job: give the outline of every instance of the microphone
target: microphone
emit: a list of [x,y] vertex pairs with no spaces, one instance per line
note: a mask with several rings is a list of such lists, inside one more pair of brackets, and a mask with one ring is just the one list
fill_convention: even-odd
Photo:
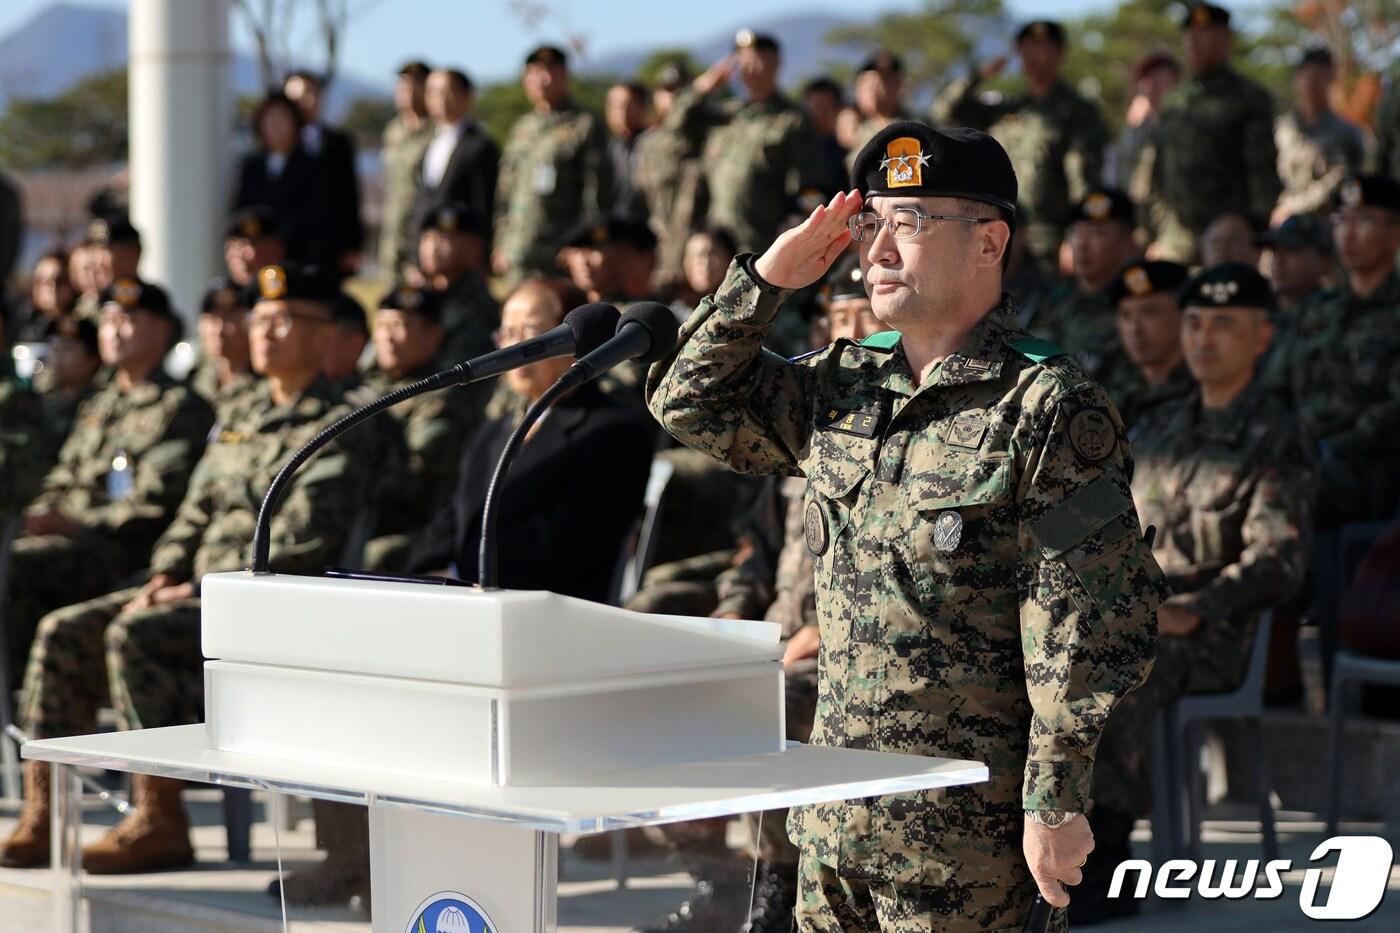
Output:
[[253,537],[253,554],[250,571],[254,573],[268,573],[271,521],[288,484],[302,465],[328,443],[377,414],[403,401],[431,391],[479,381],[541,360],[580,354],[589,355],[611,339],[620,316],[615,306],[595,301],[568,312],[561,324],[538,336],[461,363],[380,397],[345,416],[320,432],[293,454],[272,481],[261,505]]
[[498,587],[497,530],[500,497],[509,468],[530,429],[560,398],[627,360],[637,360],[648,363],[661,359],[674,348],[680,327],[672,311],[658,302],[640,302],[628,309],[620,318],[615,336],[576,361],[569,370],[532,404],[505,444],[492,476],[483,508],[478,558],[478,584],[486,590]]

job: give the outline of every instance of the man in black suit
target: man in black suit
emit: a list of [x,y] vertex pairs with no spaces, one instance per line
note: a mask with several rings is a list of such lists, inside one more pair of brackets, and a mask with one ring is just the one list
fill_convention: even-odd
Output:
[[[606,603],[624,539],[641,509],[652,456],[654,423],[642,409],[589,384],[564,397],[528,436],[503,486],[498,529],[500,582],[507,589],[540,589]],[[464,443],[455,497],[417,537],[410,563],[415,572],[438,572],[453,565],[460,580],[477,580],[477,552],[485,495],[497,460],[519,418],[512,415],[485,421]],[[558,289],[537,278],[519,286],[505,302],[499,334],[503,346],[531,338],[559,324],[566,311]],[[525,401],[537,400],[568,368],[574,359],[561,357],[511,371],[502,378]]]
[[442,205],[450,203],[464,205],[473,216],[492,217],[501,151],[473,117],[474,87],[467,75],[455,69],[436,68],[429,74],[425,90],[426,109],[435,126],[435,132],[425,151],[417,171],[418,194],[415,215],[420,221]]
[[322,77],[307,71],[294,71],[288,75],[283,86],[284,93],[300,108],[304,120],[300,133],[300,145],[316,166],[318,196],[314,199],[319,210],[324,211],[326,226],[330,238],[327,247],[329,263],[343,273],[352,273],[358,265],[364,238],[364,231],[360,215],[360,201],[354,141],[347,132],[322,123],[320,113],[324,86]]

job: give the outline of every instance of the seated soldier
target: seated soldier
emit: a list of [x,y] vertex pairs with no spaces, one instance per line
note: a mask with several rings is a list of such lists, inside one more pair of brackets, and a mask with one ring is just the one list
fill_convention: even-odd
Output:
[[1257,268],[1260,257],[1260,250],[1257,241],[1258,233],[1249,217],[1244,213],[1231,210],[1217,215],[1203,231],[1199,246],[1202,267],[1207,268],[1226,263],[1241,263]]
[[492,337],[500,321],[500,306],[487,288],[485,277],[485,249],[490,230],[490,218],[475,216],[465,204],[448,203],[434,208],[420,221],[418,247],[419,266],[427,286],[442,295],[441,321],[446,335],[437,361],[442,369],[494,349]]
[[1297,327],[1296,316],[1303,301],[1323,290],[1334,277],[1335,259],[1331,233],[1325,217],[1313,214],[1289,216],[1279,226],[1255,237],[1256,244],[1268,250],[1268,274],[1279,306],[1275,314],[1275,337],[1269,353],[1261,367],[1261,378],[1273,389],[1286,393],[1288,382],[1287,362]]
[[[42,403],[28,383],[14,376],[9,352],[0,352],[0,526],[7,522],[38,491],[39,481],[51,459],[52,442],[46,427]],[[5,317],[0,313],[0,349],[5,347]]]
[[1239,686],[1245,675],[1255,626],[1262,611],[1283,604],[1303,581],[1316,476],[1316,446],[1292,414],[1256,379],[1256,365],[1271,343],[1273,296],[1266,280],[1249,265],[1227,264],[1201,272],[1183,290],[1183,354],[1200,390],[1185,398],[1160,406],[1140,425],[1133,444],[1136,466],[1132,481],[1133,497],[1144,528],[1156,527],[1153,551],[1174,593],[1159,609],[1156,662],[1148,681],[1113,710],[1099,745],[1094,772],[1092,815],[1096,842],[1070,906],[1071,924],[1078,925],[1137,907],[1135,900],[1105,898],[1115,865],[1130,856],[1128,840],[1134,818],[1150,812],[1151,793],[1144,735],[1150,734],[1156,709],[1189,693],[1229,691]]
[[79,408],[99,389],[98,376],[102,366],[97,327],[91,320],[69,316],[49,320],[46,335],[48,353],[45,361],[46,387],[42,394],[45,417],[52,440],[61,445],[70,433]]
[[559,260],[573,282],[592,301],[610,301],[621,305],[651,298],[650,281],[657,239],[646,223],[615,217],[582,219],[567,235],[560,250]]
[[1128,365],[1118,344],[1108,289],[1122,268],[1141,252],[1134,237],[1134,205],[1127,195],[1114,189],[1091,190],[1071,212],[1065,242],[1072,258],[1073,277],[1050,294],[1027,326],[1033,334],[1059,346],[1076,359],[1094,380],[1105,386],[1113,383],[1116,371]]
[[239,209],[231,215],[225,232],[224,257],[229,279],[235,286],[249,287],[257,270],[265,266],[284,262],[287,258],[285,242],[278,228],[279,221],[275,211],[266,205],[254,205]]
[[360,364],[370,340],[370,332],[365,310],[358,300],[343,291],[338,291],[332,302],[332,326],[325,328],[322,344],[322,373],[336,391],[349,396],[349,401],[357,405],[370,401],[374,395],[365,389]]
[[1116,328],[1122,351],[1132,366],[1117,368],[1115,382],[1105,386],[1132,437],[1132,428],[1159,404],[1188,395],[1195,385],[1184,363],[1181,346],[1181,315],[1177,293],[1188,277],[1187,267],[1169,261],[1146,261],[1129,265],[1116,278],[1109,289],[1109,298],[1114,310]]
[[102,293],[98,346],[103,360],[113,371],[103,386],[78,409],[74,426],[42,484],[42,490],[25,511],[23,532],[12,547],[7,608],[8,656],[13,683],[19,676],[38,620],[51,610],[110,591],[142,568],[155,541],[174,515],[215,418],[207,403],[161,370],[161,361],[181,332],[163,288],[131,278],[121,278]]
[[188,378],[189,385],[213,407],[220,420],[227,420],[231,408],[241,403],[256,386],[258,377],[251,370],[249,344],[246,322],[253,295],[253,290],[238,286],[225,279],[217,278],[212,280],[203,297],[197,325],[201,357]]
[[[336,283],[304,274],[302,269],[274,266],[258,271],[260,297],[250,316],[252,362],[263,379],[236,418],[222,426],[203,457],[173,522],[150,552],[146,582],[53,612],[44,618],[28,660],[20,721],[35,738],[94,732],[97,710],[110,698],[123,728],[134,729],[200,722],[203,714],[203,663],[200,640],[200,582],[205,574],[245,568],[261,499],[276,472],[295,450],[347,411],[320,376],[320,341],[329,324]],[[334,562],[356,513],[362,508],[368,475],[376,466],[370,453],[334,444],[324,449],[293,481],[271,527],[271,567],[275,572],[315,574]],[[137,774],[132,779],[135,809],[100,841],[83,848],[83,866],[90,873],[111,874],[176,867],[193,861],[188,821],[180,801],[181,781]],[[12,836],[0,846],[0,861],[11,867],[46,865],[49,857],[48,764],[27,761],[25,803]]]

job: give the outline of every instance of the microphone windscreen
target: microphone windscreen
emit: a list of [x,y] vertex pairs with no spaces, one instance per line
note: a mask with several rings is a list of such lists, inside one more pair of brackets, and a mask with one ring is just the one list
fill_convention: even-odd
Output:
[[595,350],[614,335],[619,324],[620,312],[614,305],[602,302],[596,302],[583,305],[569,312],[565,317],[563,322],[573,333],[575,344],[575,356],[581,357]]
[[640,302],[631,306],[621,317],[617,325],[618,332],[628,324],[636,324],[646,329],[652,338],[648,352],[636,358],[637,362],[646,363],[654,362],[669,354],[674,348],[679,334],[679,324],[673,311],[667,306],[657,302]]

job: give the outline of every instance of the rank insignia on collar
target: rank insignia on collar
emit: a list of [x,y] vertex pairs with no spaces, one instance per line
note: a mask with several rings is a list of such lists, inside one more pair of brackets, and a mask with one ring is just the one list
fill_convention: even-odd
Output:
[[874,437],[879,420],[878,413],[873,411],[845,411],[834,408],[827,408],[819,422],[819,426],[826,429],[868,438]]

